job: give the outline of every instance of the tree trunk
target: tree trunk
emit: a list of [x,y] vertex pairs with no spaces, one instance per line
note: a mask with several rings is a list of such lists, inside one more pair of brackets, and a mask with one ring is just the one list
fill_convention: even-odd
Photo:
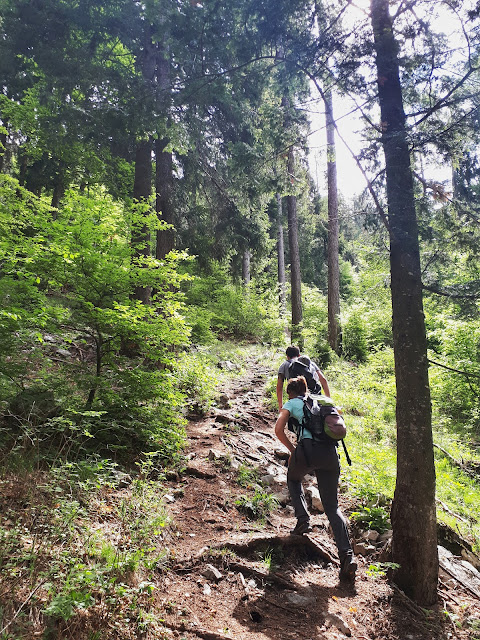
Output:
[[[66,189],[65,184],[65,177],[62,170],[59,170],[56,175],[54,185],[53,191],[52,195],[51,206],[54,210],[58,209],[63,198],[65,194]],[[56,211],[53,212],[53,217],[56,218]]]
[[339,228],[338,205],[337,176],[335,134],[332,94],[329,89],[325,94],[327,149],[327,177],[328,199],[328,318],[328,339],[330,347],[339,355],[340,349],[340,328],[339,324],[340,310],[339,258]]
[[397,479],[391,517],[393,529],[393,560],[401,566],[395,574],[395,582],[420,605],[429,606],[435,603],[437,598],[438,563],[435,500],[435,477],[425,324],[424,320],[418,235],[410,157],[407,139],[396,43],[388,10],[388,0],[371,0],[371,17],[374,36],[382,126],[382,141],[385,157],[390,240],[390,253],[393,330],[397,398],[396,412],[397,424]]
[[[173,157],[171,152],[165,150],[170,141],[165,137],[159,137],[156,142],[155,152],[156,156],[156,211],[158,216],[166,222],[173,225],[174,215],[172,198],[173,194]],[[160,97],[159,104],[160,111],[164,113],[166,122],[168,118],[170,87],[170,63],[162,47],[157,54],[157,80]],[[156,259],[163,259],[174,247],[174,228],[158,230],[156,238]]]
[[283,218],[282,205],[282,199],[279,193],[276,194],[277,204],[277,253],[278,275],[279,299],[279,309],[281,318],[286,318],[286,314],[287,310],[286,305],[286,281],[285,266],[284,243]]
[[[152,168],[152,162],[151,153],[152,147],[150,139],[138,142],[136,152],[135,165],[134,191],[133,196],[135,201],[141,203],[148,199],[151,194]],[[132,232],[132,245],[135,251],[134,256],[140,260],[150,255],[150,234],[147,225],[137,224]],[[136,286],[134,294],[134,298],[142,301],[143,303],[148,304],[150,300],[151,288],[146,287]]]
[[[291,283],[292,326],[292,342],[297,343],[300,348],[303,348],[303,342],[302,321],[303,317],[301,291],[301,278],[299,248],[298,237],[298,226],[296,200],[296,195],[287,195],[288,232],[290,255]],[[294,155],[293,146],[291,146],[288,153],[287,166],[288,177],[293,189],[295,176]]]
[[243,253],[242,262],[242,280],[245,287],[248,287],[251,278],[250,273],[250,264],[251,254],[249,249],[245,249]]
[[[169,141],[166,139],[156,140],[156,211],[159,218],[168,223],[173,225],[173,205],[172,201],[173,183],[172,172],[173,164],[172,153],[164,150]],[[174,228],[169,229],[161,229],[157,230],[156,241],[156,259],[163,259],[174,247]]]
[[[0,132],[0,173],[4,171],[5,163],[6,151],[7,137],[7,133],[5,132]],[[5,127],[6,129],[6,125],[4,125]]]

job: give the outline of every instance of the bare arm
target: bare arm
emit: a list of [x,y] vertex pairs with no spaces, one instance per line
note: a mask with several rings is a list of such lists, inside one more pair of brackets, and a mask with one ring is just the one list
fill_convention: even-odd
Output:
[[281,409],[275,425],[275,434],[282,444],[292,453],[295,451],[295,445],[290,441],[285,432],[285,428],[288,422],[290,416],[290,412],[285,409]]
[[278,406],[280,410],[282,409],[283,405],[283,388],[284,380],[283,376],[279,375],[278,375],[276,391]]
[[329,387],[328,382],[322,371],[318,369],[317,372],[321,386],[325,396],[331,397],[330,391]]

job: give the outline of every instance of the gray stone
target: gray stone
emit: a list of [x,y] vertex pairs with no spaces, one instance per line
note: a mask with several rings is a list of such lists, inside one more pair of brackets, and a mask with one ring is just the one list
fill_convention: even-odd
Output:
[[280,473],[275,476],[275,482],[278,486],[282,487],[286,487],[287,483],[287,475],[284,473]]
[[232,371],[238,368],[239,367],[230,361],[222,361],[218,363],[218,367],[221,369],[225,370]]
[[287,505],[290,499],[290,495],[288,489],[286,489],[275,494],[275,496],[278,501],[280,505],[285,506]]
[[367,531],[362,533],[361,538],[364,540],[372,542],[376,542],[379,538],[380,536],[379,532],[378,532],[374,530],[369,530]]
[[382,542],[386,542],[391,539],[393,535],[393,531],[392,530],[388,530],[379,535],[378,541],[384,543]]
[[312,596],[304,596],[299,594],[295,592],[290,592],[292,593],[287,593],[286,598],[292,605],[305,608],[310,606],[315,603],[315,598]]
[[322,513],[324,512],[323,506],[318,489],[312,485],[307,488],[305,492],[308,500],[311,505],[312,509],[314,509]]
[[325,616],[325,626],[327,627],[334,626],[347,636],[351,637],[352,633],[346,622],[337,614],[333,613],[327,613]]
[[232,407],[231,401],[230,401],[229,397],[225,394],[221,394],[218,400],[218,406],[224,409],[231,409]]
[[271,486],[273,485],[275,481],[275,477],[271,474],[266,474],[260,478],[261,483],[265,486]]
[[213,581],[218,582],[223,578],[223,574],[214,566],[210,564],[207,564],[202,571],[202,575],[208,579]]
[[373,545],[369,545],[365,543],[355,543],[353,546],[353,550],[356,555],[359,555],[366,556],[375,551],[376,549]]

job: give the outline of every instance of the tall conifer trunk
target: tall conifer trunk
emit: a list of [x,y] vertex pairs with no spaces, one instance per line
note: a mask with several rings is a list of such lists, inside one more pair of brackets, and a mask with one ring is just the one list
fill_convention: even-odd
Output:
[[277,206],[277,254],[278,276],[279,298],[280,317],[285,319],[287,310],[286,305],[286,280],[285,265],[284,242],[283,217],[282,204],[282,199],[279,193],[276,194]]
[[[151,157],[152,147],[150,139],[137,142],[135,165],[134,191],[133,196],[135,201],[141,203],[148,199],[151,194],[152,168],[152,161]],[[146,225],[138,224],[132,233],[132,244],[137,258],[141,259],[150,255],[150,234]],[[151,287],[136,286],[134,294],[134,298],[142,301],[143,303],[148,304],[150,300]]]
[[251,254],[249,249],[245,249],[243,253],[242,260],[242,280],[245,287],[249,287],[251,276],[250,268]]
[[[172,152],[166,150],[170,140],[165,137],[158,137],[155,147],[156,165],[156,211],[158,216],[166,222],[173,225],[174,219],[173,198],[173,157]],[[157,81],[159,93],[159,106],[167,122],[169,117],[168,113],[170,94],[170,62],[162,46],[157,53]],[[174,228],[157,230],[156,243],[156,259],[163,259],[174,247]]]
[[326,114],[327,156],[327,178],[328,200],[328,341],[331,348],[338,354],[340,350],[340,328],[339,324],[340,310],[339,258],[339,228],[338,205],[337,174],[334,119],[333,112],[333,103],[331,90],[327,90],[324,95]]
[[[141,203],[146,201],[150,198],[152,189],[152,142],[150,138],[142,137],[137,143],[135,159],[135,172],[133,194],[134,201]],[[143,48],[139,59],[144,85],[149,90],[153,90],[156,65],[156,46],[152,41],[152,25],[145,24]],[[150,244],[151,238],[147,225],[138,224],[132,233],[132,243],[135,252],[135,256],[139,258],[150,256]],[[151,286],[137,286],[133,296],[146,304],[150,302],[151,292]]]
[[418,603],[427,606],[435,604],[437,597],[438,563],[435,500],[435,477],[425,324],[424,320],[418,235],[412,176],[397,54],[398,46],[395,40],[387,0],[371,0],[371,18],[374,36],[382,126],[382,141],[385,157],[390,243],[391,289],[392,296],[393,330],[397,399],[396,411],[397,425],[397,479],[391,517],[393,529],[393,560],[401,566],[395,574],[396,583]]
[[[164,150],[169,141],[165,139],[156,141],[155,147],[156,165],[156,211],[158,216],[164,221],[173,225],[173,205],[172,201],[173,189],[173,178],[172,174],[173,164],[172,153]],[[173,229],[163,229],[157,230],[156,243],[156,259],[163,259],[174,247],[174,230]]]
[[[287,196],[288,231],[290,255],[291,283],[292,328],[292,342],[298,344],[300,348],[303,348],[303,337],[302,326],[303,314],[301,292],[301,277],[298,235],[297,205],[296,196],[292,194]],[[290,183],[293,191],[295,180],[295,160],[293,146],[291,146],[288,152],[287,165],[287,170]]]
[[[2,131],[1,133],[0,131],[0,172],[3,172],[5,164],[6,151],[7,139],[7,133]],[[7,128],[6,123],[4,125],[5,129]]]

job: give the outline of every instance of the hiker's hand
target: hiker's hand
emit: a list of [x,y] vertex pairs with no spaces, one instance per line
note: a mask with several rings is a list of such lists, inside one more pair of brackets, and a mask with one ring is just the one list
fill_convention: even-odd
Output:
[[291,453],[290,454],[287,460],[287,467],[291,466],[290,465],[291,459],[294,452],[295,452],[295,448],[289,452]]

